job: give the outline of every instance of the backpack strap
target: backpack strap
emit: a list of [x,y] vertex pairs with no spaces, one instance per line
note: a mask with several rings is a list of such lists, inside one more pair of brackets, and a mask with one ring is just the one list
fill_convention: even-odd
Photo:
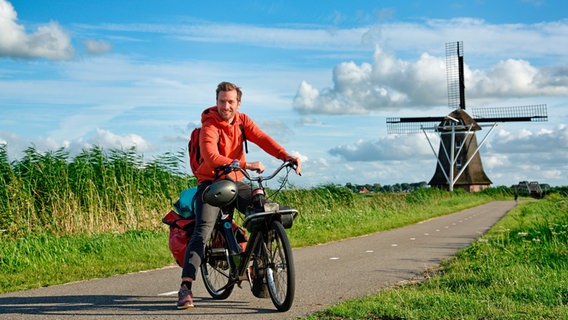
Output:
[[247,140],[243,124],[241,123],[240,122],[239,126],[241,130],[243,138],[243,140],[245,148],[245,152],[248,153],[248,147]]

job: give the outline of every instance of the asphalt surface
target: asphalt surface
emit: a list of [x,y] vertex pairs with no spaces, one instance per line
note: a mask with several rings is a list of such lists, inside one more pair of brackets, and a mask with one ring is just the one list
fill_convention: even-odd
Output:
[[244,283],[243,289],[236,288],[227,300],[214,300],[209,297],[200,278],[194,284],[195,308],[178,311],[175,307],[179,287],[181,268],[174,266],[161,269],[5,294],[0,295],[0,319],[75,319],[175,319],[180,318],[203,319],[289,319],[306,315],[346,299],[363,296],[396,284],[418,278],[428,269],[438,265],[487,231],[515,205],[515,201],[498,201],[449,215],[428,220],[411,226],[316,246],[294,249],[296,272],[296,293],[294,303],[290,311],[282,313],[276,311],[269,299],[256,299]]

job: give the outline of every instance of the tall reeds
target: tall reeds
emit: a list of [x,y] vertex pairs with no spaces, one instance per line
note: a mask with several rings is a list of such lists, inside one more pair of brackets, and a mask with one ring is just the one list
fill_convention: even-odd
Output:
[[[0,145],[0,237],[18,238],[24,235],[48,233],[56,235],[91,234],[106,232],[124,232],[128,230],[158,230],[163,227],[161,219],[171,208],[182,190],[195,185],[195,178],[187,174],[183,165],[187,154],[182,150],[176,154],[168,153],[146,162],[134,148],[105,150],[97,146],[87,149],[72,157],[67,149],[41,153],[33,146],[26,149],[21,159],[9,162],[6,145]],[[355,194],[348,188],[335,185],[323,185],[309,189],[289,188],[279,193],[275,201],[298,209],[300,213],[296,226],[290,233],[299,235],[303,245],[317,243],[326,240],[317,238],[327,229],[340,230],[335,236],[357,235],[387,227],[386,218],[397,214],[397,224],[411,223],[452,210],[475,205],[487,200],[487,198],[456,192],[451,193],[430,189],[423,189],[408,193],[387,193]],[[343,225],[355,225],[354,230],[337,226]],[[424,208],[436,208],[441,212],[433,213]]]
[[123,150],[114,149],[106,152],[99,146],[84,150],[72,158],[66,149],[41,153],[33,146],[26,149],[23,156],[20,160],[9,162],[6,145],[0,145],[0,234],[13,238],[34,233],[68,234],[108,232],[112,231],[121,232],[134,229],[157,229],[161,224],[160,219],[179,196],[179,192],[195,183],[194,178],[182,172],[181,166],[184,156],[182,152],[175,154],[168,153],[146,162],[134,148]]

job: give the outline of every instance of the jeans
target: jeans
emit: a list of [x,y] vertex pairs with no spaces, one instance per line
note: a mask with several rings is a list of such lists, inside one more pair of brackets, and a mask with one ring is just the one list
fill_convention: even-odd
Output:
[[[182,278],[187,277],[196,280],[197,270],[199,269],[204,252],[205,245],[209,240],[221,208],[212,206],[203,202],[202,195],[206,187],[210,185],[211,181],[205,181],[199,185],[195,196],[196,222],[193,233],[186,250],[182,274]],[[241,213],[245,213],[251,199],[252,190],[250,186],[242,182],[237,182],[238,193],[236,201],[228,206],[228,210],[234,210],[235,206]]]

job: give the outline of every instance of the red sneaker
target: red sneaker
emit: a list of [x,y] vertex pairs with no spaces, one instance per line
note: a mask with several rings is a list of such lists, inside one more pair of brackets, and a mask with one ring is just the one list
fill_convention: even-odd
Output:
[[192,291],[188,289],[186,285],[185,284],[180,287],[180,289],[178,293],[178,298],[177,309],[186,309],[194,307]]

